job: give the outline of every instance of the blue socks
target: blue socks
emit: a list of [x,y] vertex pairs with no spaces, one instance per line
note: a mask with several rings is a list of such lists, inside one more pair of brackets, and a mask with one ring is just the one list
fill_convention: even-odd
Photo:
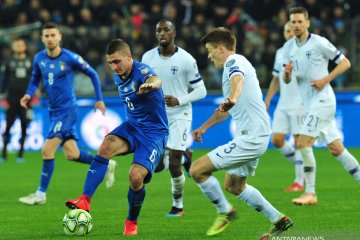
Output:
[[91,164],[94,158],[94,156],[88,152],[86,151],[82,151],[81,149],[80,154],[78,161],[79,162],[87,164]]
[[145,186],[144,184],[143,188],[137,191],[133,191],[129,186],[128,195],[128,204],[129,206],[127,220],[136,221],[137,221],[138,217],[139,216],[143,201],[144,201],[146,191],[145,190]]
[[43,162],[42,173],[41,171],[40,185],[38,191],[45,193],[46,192],[52,176],[54,168],[55,163],[54,159],[49,159],[45,160],[44,158]]
[[84,186],[84,191],[83,193],[91,198],[95,192],[99,184],[101,183],[105,176],[107,169],[109,161],[109,159],[96,155],[93,160],[88,171],[86,179]]

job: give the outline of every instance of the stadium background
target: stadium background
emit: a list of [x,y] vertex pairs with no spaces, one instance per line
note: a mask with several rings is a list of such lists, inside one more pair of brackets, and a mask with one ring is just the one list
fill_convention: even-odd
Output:
[[[75,76],[75,86],[79,99],[78,103],[80,120],[78,126],[81,147],[96,149],[105,134],[125,118],[120,101],[115,97],[117,93],[112,78],[112,73],[105,61],[104,49],[109,40],[119,36],[129,42],[135,59],[139,60],[145,51],[156,46],[155,34],[155,23],[162,18],[167,18],[175,22],[177,30],[176,43],[191,53],[197,61],[209,93],[207,98],[194,104],[194,119],[193,126],[197,127],[213,110],[220,101],[221,71],[214,68],[207,58],[205,50],[198,41],[210,27],[225,26],[230,28],[236,33],[238,41],[238,51],[249,59],[257,70],[261,86],[265,93],[272,77],[271,73],[276,49],[283,45],[282,27],[287,20],[287,9],[295,4],[305,6],[309,11],[311,19],[311,31],[326,37],[345,53],[352,63],[352,68],[332,83],[337,92],[338,107],[336,121],[347,146],[360,147],[360,142],[356,137],[360,131],[356,124],[359,120],[360,85],[358,79],[360,68],[360,44],[357,40],[360,35],[360,2],[353,0],[318,1],[312,0],[296,1],[292,0],[276,1],[265,0],[261,1],[242,0],[234,1],[220,0],[216,1],[202,0],[158,0],[138,1],[116,0],[111,1],[93,0],[49,0],[45,1],[35,0],[2,0],[0,12],[0,63],[11,56],[9,44],[14,37],[23,36],[28,44],[28,52],[31,57],[44,47],[40,40],[40,29],[42,22],[55,21],[62,26],[63,39],[62,46],[79,53],[97,70],[102,81],[102,87],[109,110],[106,121],[99,115],[92,115],[92,103],[93,88],[90,80],[84,75],[80,73]],[[39,108],[34,109],[34,121],[30,124],[26,146],[26,150],[40,150],[48,128],[46,97]],[[216,146],[218,142],[224,142],[230,138],[233,130],[231,120],[207,132],[207,141],[202,145],[193,144],[193,148],[210,148]],[[18,149],[18,141],[20,134],[19,121],[12,130],[12,138],[9,150]],[[5,128],[4,112],[0,111],[1,131]],[[271,115],[276,103],[276,97],[271,106]]]

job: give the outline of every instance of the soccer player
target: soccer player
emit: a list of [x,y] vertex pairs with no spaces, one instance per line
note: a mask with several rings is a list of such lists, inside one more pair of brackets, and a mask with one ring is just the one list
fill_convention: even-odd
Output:
[[[292,192],[303,191],[304,177],[303,162],[301,154],[298,150],[293,148],[285,139],[288,134],[293,134],[294,139],[296,144],[301,127],[305,118],[305,111],[299,91],[296,80],[293,81],[289,84],[285,84],[282,78],[283,69],[286,63],[282,56],[283,54],[283,48],[280,48],[276,53],[272,79],[270,85],[265,101],[267,110],[273,97],[280,89],[280,96],[274,113],[273,126],[272,143],[291,163],[295,164],[295,179],[292,185],[286,188],[284,192]],[[287,41],[294,36],[289,22],[284,25],[284,37]]]
[[[344,146],[338,134],[334,119],[336,108],[336,101],[334,92],[330,84],[330,82],[350,68],[351,64],[347,58],[332,44],[325,38],[307,31],[310,24],[307,10],[302,7],[294,7],[289,10],[291,23],[295,37],[286,42],[283,48],[285,53],[284,57],[287,61],[284,72],[284,82],[290,82],[293,78],[297,80],[300,92],[307,114],[298,139],[297,146],[301,153],[304,161],[304,172],[306,185],[304,194],[299,197],[292,200],[293,203],[299,205],[313,205],[318,203],[315,191],[315,184],[316,162],[311,148],[317,138],[326,142],[331,154],[337,158],[343,165],[346,170],[353,176],[356,181],[360,183],[360,178],[359,163],[348,151]],[[328,60],[333,60],[337,65],[329,74],[328,70]]]
[[156,75],[154,71],[147,65],[133,60],[129,45],[121,39],[114,39],[108,44],[106,52],[107,61],[114,72],[114,79],[118,89],[119,96],[125,107],[127,115],[127,120],[108,134],[103,141],[91,165],[85,181],[83,194],[75,200],[67,200],[66,204],[70,209],[79,208],[90,212],[90,200],[104,177],[109,158],[120,155],[125,155],[130,153],[134,153],[133,161],[129,171],[129,177],[130,185],[128,191],[128,214],[125,223],[124,235],[137,235],[138,218],[145,196],[145,184],[150,182],[153,173],[165,150],[168,134],[168,124],[165,107],[165,102],[164,95],[161,88],[161,81]]
[[291,227],[293,223],[291,219],[282,214],[269,203],[256,188],[246,183],[247,176],[254,175],[259,159],[263,155],[267,148],[271,132],[269,118],[264,104],[255,69],[245,57],[235,53],[236,45],[236,39],[233,32],[225,28],[215,28],[205,35],[201,40],[208,52],[208,56],[217,68],[224,68],[222,80],[222,89],[225,100],[220,105],[209,119],[191,134],[196,142],[202,142],[202,136],[210,127],[223,121],[231,115],[236,123],[236,137],[229,142],[216,148],[193,163],[190,169],[190,174],[205,195],[216,207],[218,215],[213,224],[207,231],[207,235],[216,235],[224,231],[238,216],[236,209],[226,199],[218,180],[211,173],[226,168],[225,181],[225,189],[257,211],[265,215],[274,225],[265,236],[279,234]]
[[[40,179],[40,184],[36,192],[24,197],[19,198],[19,201],[28,205],[42,205],[46,203],[46,193],[53,173],[55,162],[55,152],[61,144],[65,157],[69,160],[90,164],[93,160],[94,156],[86,151],[79,150],[76,143],[77,135],[75,126],[77,118],[77,110],[76,101],[73,83],[73,78],[76,70],[80,71],[90,77],[94,86],[96,95],[96,102],[93,110],[99,109],[104,114],[106,110],[102,97],[99,78],[95,70],[80,56],[64,48],[59,47],[62,36],[56,23],[48,22],[42,28],[42,41],[46,48],[34,55],[32,76],[27,91],[20,101],[21,106],[27,109],[28,103],[38,87],[41,81],[47,95],[50,115],[50,128],[45,142],[42,149],[43,163]],[[108,172],[107,185],[109,187],[114,183],[114,173],[115,163],[113,160]]]
[[20,147],[16,161],[20,163],[25,161],[23,157],[24,153],[24,145],[27,134],[26,132],[28,123],[31,119],[31,109],[25,110],[20,104],[20,99],[25,93],[31,74],[31,68],[32,66],[31,61],[26,52],[27,47],[25,40],[21,38],[17,38],[11,44],[13,55],[9,60],[5,61],[1,67],[1,71],[3,75],[3,84],[0,92],[6,96],[2,101],[1,105],[6,108],[6,128],[3,137],[3,146],[2,155],[0,159],[0,162],[6,161],[7,155],[7,146],[10,140],[10,130],[16,120],[16,116],[20,118],[21,126],[21,137],[19,141]]
[[[169,168],[171,176],[172,194],[172,207],[170,211],[166,216],[173,217],[184,216],[183,205],[183,193],[185,182],[185,177],[181,169],[181,162],[186,149],[186,143],[187,137],[190,132],[192,119],[192,109],[191,102],[204,98],[206,95],[206,89],[203,81],[198,71],[196,61],[190,54],[180,47],[175,45],[174,40],[176,35],[176,31],[173,23],[167,20],[160,20],[156,26],[156,36],[159,46],[150,50],[143,55],[142,62],[149,65],[155,70],[162,81],[162,86],[165,96],[166,110],[169,122],[169,136],[167,144],[167,150],[163,161],[169,161]],[[189,93],[190,88],[192,89]]]

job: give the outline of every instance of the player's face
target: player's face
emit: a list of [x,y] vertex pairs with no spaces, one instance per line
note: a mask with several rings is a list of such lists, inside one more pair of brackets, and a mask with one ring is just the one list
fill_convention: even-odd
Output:
[[117,51],[112,54],[108,55],[106,55],[107,61],[109,64],[111,68],[115,73],[123,78],[127,78],[131,71],[133,62],[132,60],[132,56],[130,52],[126,53],[119,51]]
[[292,29],[290,23],[286,23],[288,24],[285,24],[284,30],[283,35],[284,33],[284,37],[287,41],[288,40],[294,36],[293,30]]
[[174,28],[170,22],[164,21],[162,21],[158,23],[156,27],[156,37],[160,46],[166,47],[172,43],[173,43],[174,39],[176,35]]
[[42,32],[42,41],[47,49],[52,50],[53,50],[58,47],[62,37],[58,29],[54,28],[50,28],[52,29],[44,29]]
[[307,30],[310,25],[310,21],[307,19],[306,19],[304,14],[300,13],[290,14],[290,20],[291,26],[293,30],[295,36],[300,39],[306,34]]
[[20,54],[25,52],[26,50],[26,44],[24,40],[18,40],[14,41],[12,45],[12,49],[15,54]]
[[216,68],[222,68],[224,63],[222,60],[221,55],[221,45],[219,45],[216,47],[213,45],[209,43],[206,43],[205,45],[205,49],[206,47],[208,53],[208,57],[214,64]]

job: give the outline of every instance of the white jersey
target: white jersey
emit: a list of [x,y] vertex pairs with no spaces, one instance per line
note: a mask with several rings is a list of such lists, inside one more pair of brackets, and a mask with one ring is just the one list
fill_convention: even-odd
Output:
[[284,44],[284,57],[292,62],[293,68],[292,74],[295,76],[298,83],[301,96],[306,109],[319,105],[324,106],[324,105],[329,106],[336,104],[335,95],[330,84],[326,84],[323,89],[319,91],[310,85],[310,81],[321,79],[328,75],[328,64],[329,60],[333,60],[338,64],[345,56],[332,44],[325,38],[315,34],[309,34],[309,36],[305,43],[298,45],[295,36]]
[[262,94],[254,67],[251,64],[245,57],[237,54],[235,54],[228,57],[224,64],[224,68],[222,80],[222,87],[224,98],[230,97],[230,80],[232,76],[239,75],[243,76],[244,80],[242,92],[234,107],[229,111],[236,124],[236,134],[239,135],[263,136],[271,134],[269,116],[266,110],[265,104],[262,98]]
[[277,109],[285,109],[283,110],[302,108],[303,106],[302,99],[299,92],[299,89],[295,76],[292,76],[292,80],[287,84],[283,81],[284,68],[287,63],[287,59],[284,58],[284,48],[281,48],[277,50],[275,58],[274,66],[272,74],[274,76],[279,78],[280,90],[280,96],[277,105]]
[[[171,107],[166,107],[166,111],[169,119],[175,119],[192,120],[192,107],[191,102],[205,97],[206,93],[206,89],[203,81],[198,71],[196,61],[188,52],[177,46],[175,53],[171,56],[166,58],[161,56],[158,48],[153,48],[145,53],[142,58],[142,62],[152,67],[162,81],[162,88],[165,95],[170,95],[177,98],[179,102],[179,106]],[[200,94],[194,95],[189,94],[189,87],[193,89],[200,88]]]

